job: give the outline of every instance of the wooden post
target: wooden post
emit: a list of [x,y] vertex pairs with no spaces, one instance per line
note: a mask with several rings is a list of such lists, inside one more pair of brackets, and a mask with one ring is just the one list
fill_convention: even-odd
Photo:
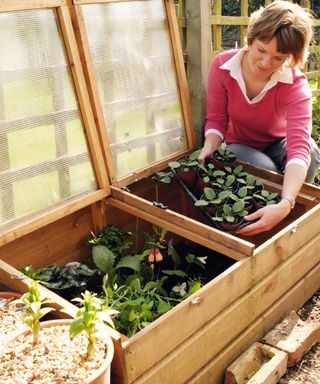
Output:
[[208,72],[211,60],[211,28],[210,24],[211,8],[211,0],[196,1],[192,0],[186,0],[186,14],[187,36],[187,75],[190,94],[191,109],[193,116],[197,145],[201,146],[202,136],[202,132],[205,119],[206,93]]

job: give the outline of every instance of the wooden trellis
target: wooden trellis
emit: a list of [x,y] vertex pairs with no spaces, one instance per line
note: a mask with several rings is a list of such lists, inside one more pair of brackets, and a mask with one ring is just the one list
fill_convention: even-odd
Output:
[[[247,26],[249,19],[249,6],[250,0],[241,0],[240,5],[240,16],[222,15],[222,5],[224,0],[202,0],[198,2],[191,0],[177,0],[176,7],[179,28],[187,71],[189,87],[191,94],[191,106],[194,118],[195,129],[198,131],[198,140],[201,141],[202,127],[205,115],[206,81],[208,69],[211,61],[217,53],[223,50],[222,42],[223,40],[223,26],[240,26],[240,47],[244,45]],[[316,81],[316,87],[313,86],[313,95],[317,97],[320,93],[320,41],[316,44],[311,46],[310,49],[315,69],[306,64],[304,70],[309,81]],[[300,2],[303,7],[310,9],[311,3],[309,0],[305,0]],[[315,28],[320,27],[320,19],[315,19]],[[264,5],[271,3],[271,0],[265,0]]]

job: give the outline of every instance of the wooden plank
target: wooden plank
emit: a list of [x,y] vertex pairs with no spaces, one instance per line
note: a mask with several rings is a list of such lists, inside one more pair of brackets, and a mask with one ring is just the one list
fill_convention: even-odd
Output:
[[190,94],[190,99],[191,107],[194,123],[194,128],[196,132],[198,145],[202,145],[203,135],[203,128],[206,116],[206,87],[211,60],[211,28],[210,24],[211,2],[207,0],[205,1],[187,1],[185,5],[186,11],[188,15],[188,26],[185,39],[187,45],[186,49],[187,53],[187,74],[189,89],[193,91]]
[[70,16],[68,6],[64,6],[57,9],[67,53],[69,58],[70,66],[76,89],[84,125],[86,129],[87,137],[92,159],[94,166],[98,183],[101,189],[104,189],[109,195],[110,189],[108,179],[108,175],[106,171],[106,166],[100,147],[99,137],[97,133],[94,119],[90,104],[90,100],[86,88],[86,84],[82,69],[81,63]]
[[211,18],[211,24],[216,26],[227,25],[234,25],[247,26],[249,21],[249,17],[247,16],[228,16],[216,15],[212,15]]
[[172,211],[168,209],[164,210],[154,206],[151,202],[119,189],[120,188],[112,187],[112,196],[107,203],[121,209],[134,215],[163,226],[169,230],[191,240],[215,250],[237,260],[252,255],[255,245],[246,241],[213,228],[185,216]]
[[224,376],[225,370],[232,362],[254,342],[258,341],[279,322],[292,310],[298,310],[313,294],[319,290],[320,262],[315,267],[298,282],[253,323],[220,353],[200,370],[194,377],[187,381],[187,384],[222,384]]
[[175,64],[178,82],[178,86],[180,91],[180,100],[182,108],[188,143],[188,148],[191,149],[195,147],[195,134],[193,128],[193,120],[190,105],[190,101],[188,89],[188,85],[185,70],[181,42],[179,35],[178,23],[177,22],[174,1],[170,0],[165,0],[165,4],[170,35],[172,47],[172,51]]
[[63,265],[72,261],[78,261],[82,262],[90,256],[90,248],[86,245],[85,238],[90,234],[90,230],[94,229],[92,220],[90,207],[86,207],[58,220],[14,241],[0,247],[0,259],[8,263],[15,268],[20,268],[30,264],[35,268],[44,267],[53,264]]
[[73,4],[77,5],[82,4],[92,4],[109,3],[125,2],[142,1],[151,1],[149,0],[73,0]]
[[[144,331],[128,341],[128,345],[124,345],[127,353],[128,364],[135,367],[135,378],[143,374],[143,369],[135,359],[139,359],[139,353],[143,353],[145,369],[153,366],[155,357],[148,352],[157,344],[157,356],[159,360],[170,353],[188,337],[204,327],[209,321],[240,300],[240,296],[253,289],[256,284],[270,274],[291,257],[295,250],[302,246],[306,247],[319,232],[318,227],[315,223],[319,222],[320,208],[309,214],[304,223],[306,233],[309,226],[316,229],[308,236],[303,236],[302,231],[298,231],[301,236],[295,241],[289,239],[291,235],[291,228],[282,231],[270,241],[275,244],[274,248],[261,247],[259,252],[255,253],[253,257],[244,259],[234,265],[204,287],[193,296],[199,298],[199,305],[190,305],[192,298],[183,302],[152,324],[150,328]],[[181,319],[187,319],[192,317],[192,321],[184,321],[184,332],[180,333]],[[159,343],[159,340],[166,340],[166,343]]]
[[95,121],[97,126],[99,139],[109,176],[111,184],[116,184],[117,180],[111,152],[109,140],[107,132],[108,132],[105,120],[99,93],[97,81],[90,51],[87,33],[82,11],[81,5],[77,5],[73,6],[70,1],[69,7],[79,52],[87,88]]
[[[289,290],[307,273],[320,262],[320,234],[313,239],[254,286],[231,305],[226,308],[214,318],[201,328],[182,344],[177,347],[163,359],[135,381],[134,384],[144,384],[158,382],[170,382],[170,378],[175,377],[175,383],[184,383],[221,351],[236,338],[264,313],[269,307]],[[135,361],[135,365],[130,365],[137,369],[139,361]],[[201,359],[198,358],[201,349]],[[212,302],[206,304],[213,306]],[[140,361],[142,366],[145,361]]]
[[6,224],[6,228],[3,228],[0,232],[0,246],[4,245],[29,233],[45,226],[51,223],[80,209],[92,204],[97,201],[102,199],[107,196],[106,191],[102,190],[91,193],[88,195],[78,197],[67,203],[62,206],[55,207],[39,214],[28,218],[28,222],[18,223],[13,222],[11,227],[10,223]]
[[60,6],[65,5],[67,0],[1,0],[0,5],[0,12],[19,11],[21,10],[34,9],[51,8]]

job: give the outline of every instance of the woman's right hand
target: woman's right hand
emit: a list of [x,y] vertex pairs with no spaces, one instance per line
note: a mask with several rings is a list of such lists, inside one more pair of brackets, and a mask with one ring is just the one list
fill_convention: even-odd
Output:
[[210,157],[213,154],[212,149],[205,146],[204,146],[201,151],[199,156],[198,157],[198,161],[200,165],[204,165],[205,163],[206,158]]
[[209,133],[206,138],[202,149],[199,156],[198,157],[198,161],[200,165],[204,165],[205,163],[205,159],[211,156],[217,148],[218,148],[222,141],[220,137],[217,134],[213,133]]

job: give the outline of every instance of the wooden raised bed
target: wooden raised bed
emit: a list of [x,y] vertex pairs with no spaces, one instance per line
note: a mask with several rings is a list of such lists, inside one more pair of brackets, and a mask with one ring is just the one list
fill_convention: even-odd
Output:
[[[1,226],[0,239],[0,283],[21,292],[25,291],[27,281],[16,269],[28,264],[39,267],[55,263],[62,264],[71,261],[83,261],[90,253],[83,240],[90,231],[108,224],[115,224],[126,230],[133,229],[138,218],[146,227],[156,223],[177,235],[214,250],[235,261],[232,265],[200,290],[133,337],[129,339],[115,331],[111,331],[115,346],[115,356],[112,368],[113,383],[130,384],[163,383],[193,383],[222,383],[225,368],[253,342],[258,340],[292,309],[296,309],[320,288],[320,189],[306,184],[299,195],[296,206],[285,221],[268,233],[249,238],[242,238],[223,233],[210,226],[177,184],[160,185],[160,200],[169,207],[164,210],[153,205],[155,191],[152,183],[147,177],[165,168],[170,160],[181,156],[195,147],[182,57],[174,15],[174,0],[136,1],[103,0],[91,1],[75,0],[71,2],[53,0],[33,1],[3,1],[1,12],[13,12],[31,9],[54,9],[61,29],[76,90],[98,186],[81,196],[74,196],[38,214]],[[108,93],[99,79],[97,65],[91,55],[82,7],[87,7],[85,13],[98,4],[102,7],[112,5],[113,9],[131,3],[138,8],[155,4],[162,14],[158,27],[166,25],[168,33],[179,93],[178,102],[185,131],[183,147],[154,159],[152,153],[159,139],[161,143],[171,137],[171,131],[158,132],[149,113],[150,101],[148,97],[146,117],[150,124],[146,137],[119,142],[107,131],[107,124],[115,124],[115,115],[104,114],[101,91]],[[148,148],[148,164],[123,174],[119,170],[119,154],[126,154],[126,145],[132,149],[136,144]],[[281,190],[282,176],[246,165],[248,171],[265,180],[269,187],[277,190]],[[65,307],[71,316],[76,308],[46,289],[58,308]],[[130,192],[122,191],[121,186],[129,186]]]

